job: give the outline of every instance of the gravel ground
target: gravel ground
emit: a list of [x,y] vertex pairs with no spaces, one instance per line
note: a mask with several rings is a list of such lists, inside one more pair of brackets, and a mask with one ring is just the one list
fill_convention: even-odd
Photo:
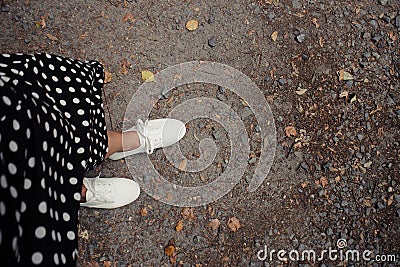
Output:
[[[157,103],[150,117],[166,116],[173,106],[198,96],[213,97],[232,106],[244,122],[250,139],[251,153],[246,173],[232,191],[217,201],[200,207],[184,208],[166,205],[143,193],[136,202],[123,208],[112,210],[80,209],[79,266],[350,266],[400,266],[400,143],[399,35],[400,31],[400,4],[398,0],[377,0],[349,1],[339,0],[179,1],[175,0],[121,1],[113,0],[103,1],[2,1],[1,6],[0,35],[1,45],[0,52],[47,52],[83,59],[100,60],[113,77],[104,90],[108,127],[120,131],[125,120],[124,113],[130,99],[142,82],[141,71],[149,70],[155,73],[179,63],[195,60],[215,61],[234,67],[250,77],[263,93],[274,114],[277,137],[276,155],[271,170],[263,184],[252,194],[246,189],[258,162],[260,146],[256,119],[240,98],[228,90],[211,85],[197,85],[196,89],[180,86]],[[199,157],[198,138],[214,138],[218,148],[217,156],[209,168],[198,174],[191,174],[171,166],[160,150],[151,156],[159,172],[176,184],[195,186],[215,180],[224,170],[231,146],[224,128],[209,119],[198,119],[187,124],[187,134],[181,142],[182,151],[188,159]],[[275,252],[273,260],[259,260],[256,254],[261,250],[312,250],[337,249],[337,239],[346,239],[348,250],[372,250],[371,259],[378,255],[396,255],[395,262],[329,260],[328,256],[318,261],[279,261]],[[123,161],[106,161],[99,167],[103,177],[132,177]],[[191,18],[199,22],[198,30],[188,31],[184,26]]]

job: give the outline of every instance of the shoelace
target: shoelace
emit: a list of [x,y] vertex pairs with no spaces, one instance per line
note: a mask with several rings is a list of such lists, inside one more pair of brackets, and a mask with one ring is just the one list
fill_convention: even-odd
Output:
[[139,119],[137,125],[137,131],[144,137],[145,141],[145,147],[147,154],[152,154],[155,148],[154,140],[155,141],[160,141],[161,139],[161,134],[155,129],[151,129],[148,125],[148,121],[147,119],[144,123],[141,119]]
[[99,200],[110,203],[114,202],[114,200],[112,188],[112,184],[111,182],[107,183],[101,182],[102,183],[97,183],[98,179],[102,179],[97,176],[93,183],[93,188],[94,192],[92,192],[94,196],[97,200]]

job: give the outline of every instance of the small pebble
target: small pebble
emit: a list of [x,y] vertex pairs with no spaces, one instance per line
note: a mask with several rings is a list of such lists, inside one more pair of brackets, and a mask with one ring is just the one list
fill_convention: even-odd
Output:
[[208,45],[211,47],[215,47],[216,45],[216,38],[217,37],[213,36],[208,40]]
[[395,19],[395,26],[398,28],[400,28],[400,15],[397,15]]
[[5,6],[1,8],[1,11],[4,12],[9,12],[10,11],[10,7],[9,6]]
[[383,6],[385,6],[388,2],[388,0],[380,0],[379,3]]
[[302,43],[305,39],[305,34],[302,33],[296,36],[296,41],[300,43]]

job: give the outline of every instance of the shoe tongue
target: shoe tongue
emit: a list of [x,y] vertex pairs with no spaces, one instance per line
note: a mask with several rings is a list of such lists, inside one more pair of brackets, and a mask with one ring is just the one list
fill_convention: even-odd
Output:
[[139,150],[145,152],[146,150],[146,139],[138,130],[137,132],[139,139],[140,144],[139,147],[134,150]]

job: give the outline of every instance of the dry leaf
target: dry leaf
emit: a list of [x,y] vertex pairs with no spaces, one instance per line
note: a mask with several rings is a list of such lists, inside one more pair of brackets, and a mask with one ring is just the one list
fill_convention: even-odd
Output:
[[312,23],[316,26],[317,30],[320,26],[317,21],[317,18],[313,18],[312,21]]
[[104,73],[105,74],[104,83],[108,83],[112,81],[112,73],[109,72],[105,70]]
[[319,37],[319,44],[321,48],[324,46],[324,41],[322,37]]
[[104,267],[111,267],[111,261],[104,261],[103,264]]
[[346,97],[347,98],[349,94],[348,91],[342,91],[344,92],[340,93],[339,97],[341,98]]
[[235,232],[241,227],[240,223],[238,219],[234,217],[231,217],[228,222],[227,224],[230,230],[234,232]]
[[134,16],[129,12],[123,17],[122,21],[125,22],[133,22],[131,23],[135,22]]
[[184,171],[185,171],[187,163],[187,159],[185,159],[187,158],[183,159],[180,163],[178,167],[179,170]]
[[148,212],[146,208],[144,208],[146,207],[142,208],[140,213],[142,217],[143,216],[144,217],[148,215]]
[[59,39],[51,34],[46,34],[47,38],[53,41],[57,41]]
[[197,20],[189,20],[186,24],[186,29],[190,31],[193,31],[197,29],[199,24]]
[[391,206],[394,200],[394,195],[390,196],[387,202],[387,205],[390,206]]
[[297,136],[297,132],[294,126],[287,126],[285,129],[285,133],[287,137],[293,136]]
[[175,253],[175,246],[171,245],[169,245],[163,250],[165,250],[165,254],[169,257],[173,257]]
[[363,204],[368,207],[371,207],[372,205],[371,201],[369,200],[371,199],[364,199]]
[[182,209],[182,213],[183,217],[185,220],[194,221],[196,218],[194,210],[194,208],[191,208],[185,207]]
[[46,27],[45,17],[42,16],[40,21],[35,22],[37,28],[42,28],[42,29]]
[[217,230],[218,229],[220,225],[220,221],[217,219],[213,219],[209,222],[208,226],[213,230]]
[[304,189],[306,186],[307,188],[307,184],[308,183],[305,182],[301,183],[301,187]]
[[278,32],[276,31],[272,33],[271,36],[272,40],[275,42],[276,41],[278,36]]
[[121,73],[124,75],[128,74],[128,70],[131,66],[131,63],[129,62],[125,59],[124,58],[121,64],[122,68]]
[[184,225],[182,220],[180,220],[176,225],[175,230],[178,232],[182,230],[183,229],[183,225]]
[[297,95],[302,95],[308,90],[306,89],[300,89],[295,91]]
[[345,69],[340,69],[342,70],[337,71],[337,73],[339,80],[340,81],[345,80],[343,81],[352,80],[354,79],[352,75],[344,70]]
[[151,71],[145,70],[141,72],[142,78],[143,81],[148,82],[154,82],[154,75]]
[[329,183],[327,178],[323,176],[323,177],[320,178],[320,183],[323,188],[325,188],[326,185],[327,187],[328,183]]

